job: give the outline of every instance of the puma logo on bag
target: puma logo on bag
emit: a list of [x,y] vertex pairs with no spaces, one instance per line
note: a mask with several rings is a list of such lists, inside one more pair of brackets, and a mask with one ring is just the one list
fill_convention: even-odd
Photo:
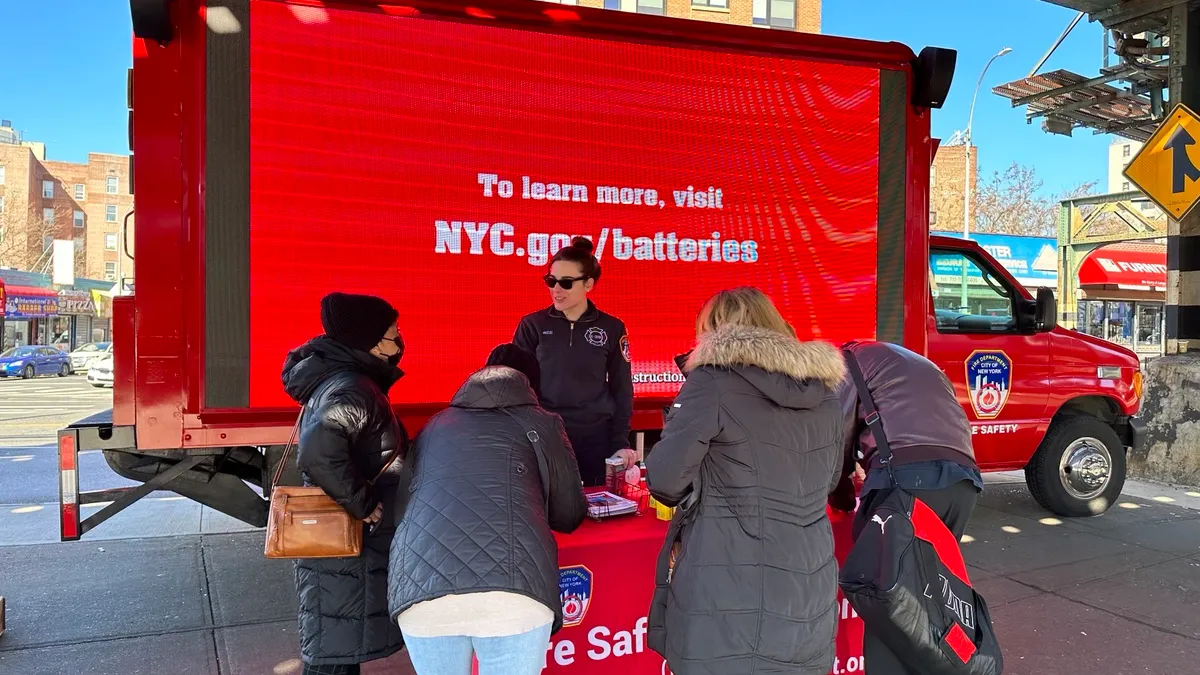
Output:
[[871,522],[880,524],[881,534],[885,533],[886,524],[895,515],[890,515],[885,519],[881,519],[878,514],[873,515]]

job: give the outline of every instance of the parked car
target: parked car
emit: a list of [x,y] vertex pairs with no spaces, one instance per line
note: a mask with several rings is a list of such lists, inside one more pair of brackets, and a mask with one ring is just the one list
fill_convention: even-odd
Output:
[[93,361],[104,353],[111,352],[112,346],[112,342],[96,342],[83,345],[78,348],[69,354],[71,361],[72,372],[86,373],[90,368]]
[[71,360],[67,354],[53,347],[45,346],[18,346],[0,353],[0,377],[21,377],[27,380],[40,375],[56,375],[64,378],[71,373]]
[[66,353],[71,351],[70,343],[71,339],[71,335],[69,331],[64,331],[49,345],[55,348]]
[[113,386],[113,355],[111,349],[95,358],[91,363],[90,367],[87,372],[87,379],[88,383],[97,388]]

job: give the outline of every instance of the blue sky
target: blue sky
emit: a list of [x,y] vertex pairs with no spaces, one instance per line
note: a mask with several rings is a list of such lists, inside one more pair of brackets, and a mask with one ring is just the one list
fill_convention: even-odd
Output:
[[[954,86],[943,109],[934,112],[934,134],[944,139],[966,125],[971,95],[982,67],[991,56],[1007,45],[1014,52],[995,61],[981,88],[972,133],[979,148],[980,175],[1003,169],[1014,161],[1036,167],[1048,193],[1056,193],[1076,184],[1105,177],[1109,138],[1078,129],[1073,139],[1042,133],[1039,122],[1026,126],[1023,112],[990,92],[990,86],[1024,77],[1074,16],[1072,11],[1038,0],[1008,0],[1004,2],[964,2],[957,0],[825,0],[823,10],[823,33],[906,43],[916,51],[929,44],[959,50]],[[8,119],[31,140],[45,141],[49,159],[83,161],[88,151],[128,153],[126,134],[125,73],[131,62],[128,0],[42,0],[4,3],[4,24],[23,28],[7,31],[0,43],[0,62],[24,65],[7,69],[0,105],[0,117]],[[1062,68],[1089,76],[1097,73],[1102,59],[1102,34],[1098,25],[1088,23],[1086,16],[1040,72]]]
[[[1077,13],[1041,0],[1007,0],[1000,2],[967,0],[826,0],[823,4],[822,33],[905,43],[918,53],[923,46],[949,47],[958,51],[957,69],[945,106],[933,114],[933,135],[945,139],[966,126],[972,94],[985,63],[1005,46],[1013,48],[1013,52],[994,61],[980,88],[971,135],[979,149],[980,178],[1015,162],[1034,167],[1051,195],[1087,181],[1099,181],[1098,190],[1106,190],[1107,148],[1113,137],[1093,135],[1092,131],[1078,128],[1070,138],[1043,133],[1039,118],[1026,125],[1023,108],[1013,108],[1009,101],[989,92],[993,86],[1026,77]],[[1098,75],[1103,60],[1103,34],[1099,24],[1089,23],[1086,15],[1038,73],[1064,69],[1089,77]]]

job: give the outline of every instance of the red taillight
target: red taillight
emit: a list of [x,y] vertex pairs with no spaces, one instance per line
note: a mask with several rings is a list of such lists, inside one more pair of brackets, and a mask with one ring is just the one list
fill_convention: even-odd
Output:
[[551,9],[543,10],[543,14],[552,20],[556,22],[579,21],[581,18],[577,12],[568,10]]
[[381,4],[377,6],[383,13],[390,16],[415,17],[420,15],[419,10],[410,6]]
[[77,450],[75,433],[69,431],[59,433],[60,510],[61,540],[76,540],[80,538],[78,493]]

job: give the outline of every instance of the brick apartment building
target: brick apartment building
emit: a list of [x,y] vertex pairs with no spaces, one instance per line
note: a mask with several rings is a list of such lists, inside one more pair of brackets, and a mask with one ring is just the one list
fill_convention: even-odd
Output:
[[[132,259],[122,254],[122,227],[125,216],[132,208],[133,197],[130,193],[128,156],[90,153],[86,164],[45,160],[44,145],[20,142],[18,135],[0,133],[0,266],[26,271],[49,272],[52,242],[56,239],[75,241],[75,275],[79,278],[116,281],[119,263],[125,276],[132,276]],[[133,240],[131,217],[128,238],[131,253]],[[12,131],[1,126],[0,131]]]
[[[930,184],[930,230],[961,232],[963,223],[964,163],[965,146],[939,146],[931,169]],[[974,229],[974,213],[977,201],[977,167],[978,149],[971,145],[970,160],[970,179],[972,188],[970,208],[970,221]]]
[[819,33],[821,25],[821,0],[565,0],[561,4],[567,4],[693,19],[732,24]]

